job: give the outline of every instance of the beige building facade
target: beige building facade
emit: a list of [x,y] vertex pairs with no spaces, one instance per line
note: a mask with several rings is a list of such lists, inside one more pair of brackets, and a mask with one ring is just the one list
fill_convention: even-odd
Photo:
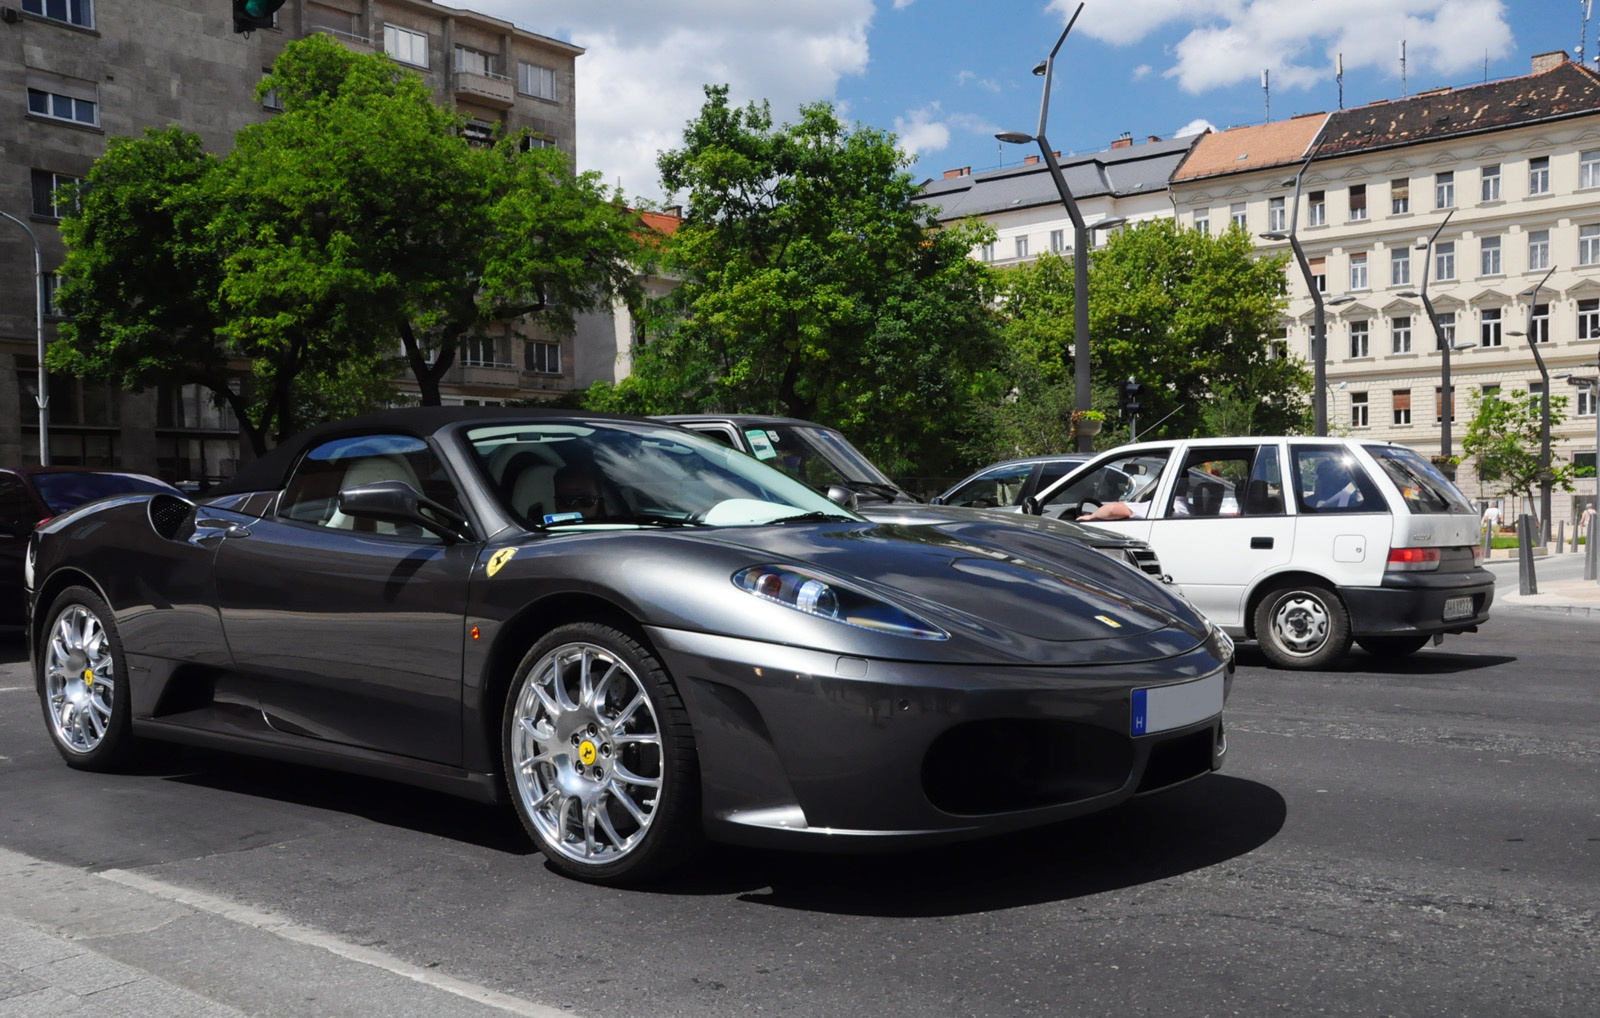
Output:
[[[0,28],[0,208],[26,222],[37,239],[47,275],[64,261],[54,187],[86,176],[112,136],[137,136],[146,128],[177,124],[200,135],[209,151],[225,152],[238,128],[273,116],[273,106],[254,99],[254,88],[288,41],[324,31],[356,51],[384,53],[425,78],[438,100],[468,117],[466,137],[487,143],[497,132],[529,131],[528,145],[557,147],[576,161],[575,68],[583,49],[485,15],[423,0],[290,0],[278,13],[278,27],[244,35],[233,33],[229,5],[221,0],[9,0]],[[178,481],[202,482],[232,475],[241,455],[236,426],[193,386],[126,394],[99,383],[54,376],[50,382],[50,438],[53,463],[130,468]],[[0,294],[0,463],[38,462],[33,244],[17,224],[0,219],[0,271],[7,282]],[[445,402],[495,402],[572,390],[577,378],[575,339],[553,337],[525,321],[503,323],[485,339],[467,344],[441,388]],[[53,341],[59,318],[47,312],[44,340]]]

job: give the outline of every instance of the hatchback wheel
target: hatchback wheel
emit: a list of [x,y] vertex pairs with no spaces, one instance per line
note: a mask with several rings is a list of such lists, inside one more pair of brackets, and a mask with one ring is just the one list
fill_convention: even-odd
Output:
[[1330,591],[1314,585],[1294,585],[1272,591],[1261,600],[1254,613],[1255,634],[1262,650],[1272,664],[1281,668],[1306,670],[1326,667],[1344,656],[1351,643],[1349,620],[1341,601]]

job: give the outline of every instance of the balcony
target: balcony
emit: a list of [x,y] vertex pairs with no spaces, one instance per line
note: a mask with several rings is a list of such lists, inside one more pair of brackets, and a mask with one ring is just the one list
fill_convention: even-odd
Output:
[[514,105],[515,98],[514,82],[508,77],[496,74],[458,70],[454,72],[452,89],[456,99],[507,110]]
[[459,384],[465,387],[483,387],[516,388],[520,386],[520,371],[515,365],[494,363],[464,363],[459,366]]
[[345,30],[322,25],[313,24],[308,26],[309,32],[327,34],[354,52],[366,54],[376,52],[377,48],[370,38]]

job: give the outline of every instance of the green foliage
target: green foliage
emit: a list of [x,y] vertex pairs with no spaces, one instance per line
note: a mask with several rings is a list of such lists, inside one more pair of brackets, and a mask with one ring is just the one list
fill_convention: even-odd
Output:
[[[1495,493],[1531,498],[1540,485],[1540,466],[1542,395],[1534,393],[1491,393],[1478,400],[1472,421],[1462,442],[1464,453],[1477,458],[1477,470],[1482,480],[1493,484]],[[1557,464],[1552,457],[1552,484],[1572,492],[1573,466]],[[1568,397],[1553,395],[1550,399],[1550,422],[1553,431],[1564,421]]]
[[648,310],[647,341],[635,351],[632,376],[616,386],[595,386],[587,405],[636,412],[762,412],[812,419],[838,427],[888,471],[946,471],[976,395],[994,388],[995,341],[988,271],[966,256],[987,228],[933,229],[892,135],[861,127],[846,130],[826,102],[801,107],[799,123],[774,128],[767,105],[730,106],[727,87],[708,87],[701,113],[685,128],[683,148],[662,154],[659,163],[665,191],[688,194],[688,216],[663,249],[664,262],[684,283]]

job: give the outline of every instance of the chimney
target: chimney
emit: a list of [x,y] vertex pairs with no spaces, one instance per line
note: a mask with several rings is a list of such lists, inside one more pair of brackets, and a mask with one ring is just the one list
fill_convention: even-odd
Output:
[[947,180],[961,177],[969,175],[971,171],[971,166],[954,169],[946,170],[943,175],[943,179]]
[[1035,165],[1040,162],[1040,157],[1036,155],[1029,155],[1024,157],[1023,165],[1028,166]]
[[1156,135],[1149,135],[1147,139],[1149,143],[1154,143],[1159,142],[1163,139]]
[[681,205],[672,205],[664,208],[661,212],[665,215],[680,219],[682,218],[683,212]]
[[1537,54],[1532,57],[1532,74],[1541,74],[1551,70],[1567,62],[1569,58],[1563,49],[1555,51]]
[[1112,142],[1111,148],[1115,149],[1127,147],[1131,147],[1133,143],[1132,140],[1131,132],[1124,132],[1119,138]]

